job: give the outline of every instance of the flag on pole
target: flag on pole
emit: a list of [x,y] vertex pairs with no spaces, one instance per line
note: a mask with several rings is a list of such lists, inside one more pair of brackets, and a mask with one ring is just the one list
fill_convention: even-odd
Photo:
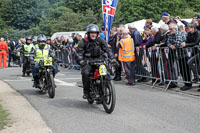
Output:
[[119,0],[102,0],[102,8],[103,12],[104,26],[106,34],[106,40],[108,43],[110,30],[111,29],[113,20],[114,18],[115,13],[118,1]]

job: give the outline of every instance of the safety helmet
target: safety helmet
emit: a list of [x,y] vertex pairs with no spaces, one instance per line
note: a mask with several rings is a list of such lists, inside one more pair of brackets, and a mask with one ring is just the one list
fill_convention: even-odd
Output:
[[47,40],[51,40],[51,37],[47,36]]
[[28,40],[32,40],[32,36],[26,36],[26,42]]
[[87,33],[96,32],[94,33],[99,33],[100,31],[98,26],[94,24],[91,24],[87,26],[87,31],[86,29]]
[[46,42],[47,41],[47,37],[43,34],[39,34],[41,35],[38,35],[37,40],[37,42]]

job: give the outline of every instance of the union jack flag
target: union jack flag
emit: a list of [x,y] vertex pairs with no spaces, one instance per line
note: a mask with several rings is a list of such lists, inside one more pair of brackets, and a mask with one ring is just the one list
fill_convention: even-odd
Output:
[[106,33],[106,40],[108,43],[110,30],[111,29],[113,20],[114,18],[115,13],[118,1],[119,0],[102,0],[102,6],[103,14],[104,22],[104,26]]

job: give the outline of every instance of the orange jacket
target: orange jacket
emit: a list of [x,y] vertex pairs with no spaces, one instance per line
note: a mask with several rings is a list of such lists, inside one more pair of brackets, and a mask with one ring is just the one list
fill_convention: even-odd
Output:
[[135,55],[134,48],[135,50],[134,46],[134,42],[132,38],[124,38],[126,39],[121,39],[120,43],[121,47],[120,49],[119,47],[119,55],[118,57],[119,61],[128,62],[136,61],[135,60]]
[[8,44],[4,41],[0,41],[0,50],[5,50],[7,53],[8,55],[9,52],[8,48]]

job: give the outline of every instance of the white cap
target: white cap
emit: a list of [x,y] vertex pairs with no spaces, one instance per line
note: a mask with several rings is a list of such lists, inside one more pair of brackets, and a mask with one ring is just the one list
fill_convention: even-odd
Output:
[[162,24],[160,27],[160,29],[162,29],[166,31],[170,30],[169,29],[169,26],[166,24]]
[[128,28],[130,28],[134,29],[135,28],[134,24],[128,24]]
[[124,29],[123,31],[123,35],[127,35],[129,32],[129,30],[128,29]]
[[1,38],[1,41],[4,41],[4,38]]
[[73,38],[70,37],[68,40],[68,42],[73,43]]
[[159,28],[155,26],[154,25],[151,29],[152,32],[158,32],[159,30]]

